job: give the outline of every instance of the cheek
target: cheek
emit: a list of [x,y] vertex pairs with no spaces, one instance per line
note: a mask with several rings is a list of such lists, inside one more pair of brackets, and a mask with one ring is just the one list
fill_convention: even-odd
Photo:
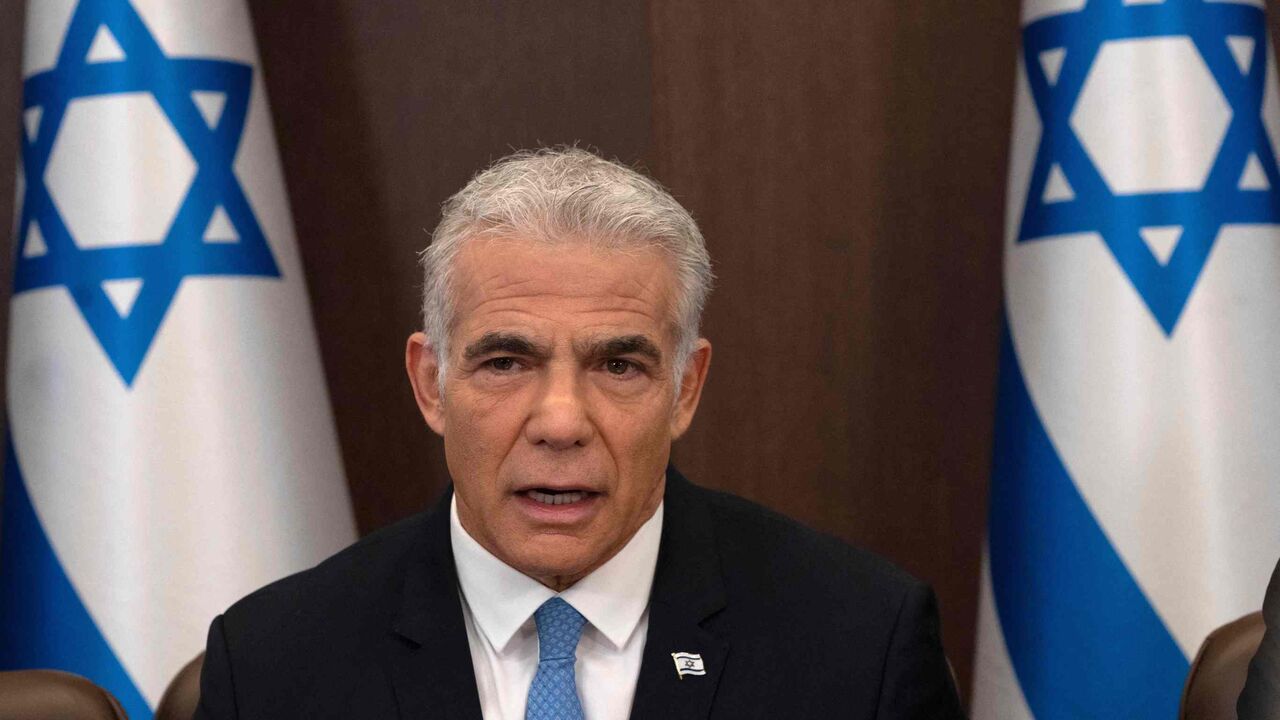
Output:
[[615,406],[610,417],[601,419],[601,426],[614,429],[602,431],[618,466],[619,473],[630,485],[625,491],[632,493],[646,491],[653,478],[664,470],[670,452],[671,436],[671,404],[665,401],[625,406]]
[[499,477],[501,469],[519,438],[522,428],[521,410],[516,403],[467,403],[457,402],[447,410],[447,431],[444,438],[447,464],[456,481],[464,481],[473,486],[473,491],[492,493],[500,486]]
[[473,383],[460,384],[457,391],[446,395],[445,409],[449,422],[457,426],[457,434],[484,441],[512,433],[520,427],[528,413],[529,395],[527,387],[514,388],[502,393],[489,392]]

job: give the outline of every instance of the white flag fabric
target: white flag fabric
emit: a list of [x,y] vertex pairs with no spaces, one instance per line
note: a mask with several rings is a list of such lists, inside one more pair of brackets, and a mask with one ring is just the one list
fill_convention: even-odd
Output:
[[13,297],[10,308],[7,406],[9,434],[0,535],[0,669],[49,666],[83,674],[116,694],[132,719],[148,718],[171,677],[202,649],[209,620],[238,597],[274,579],[309,566],[353,540],[355,531],[247,7],[242,0],[40,0],[27,6]]
[[1190,659],[1213,628],[1259,608],[1270,573],[1280,554],[1280,381],[1280,178],[1275,147],[1280,138],[1280,97],[1262,0],[1025,0],[1015,105],[1004,266],[1006,325],[1002,346],[987,555],[984,559],[972,711],[974,718],[1175,718]]

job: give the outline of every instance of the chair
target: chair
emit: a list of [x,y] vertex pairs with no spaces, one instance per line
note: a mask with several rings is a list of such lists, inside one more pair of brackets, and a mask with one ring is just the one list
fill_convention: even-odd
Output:
[[7,720],[128,720],[118,701],[107,691],[83,677],[69,673],[51,670],[0,671],[0,718]]
[[191,720],[199,701],[200,691],[200,678],[204,656],[202,652],[181,669],[169,684],[157,707],[154,720]]
[[1261,612],[1255,612],[1222,626],[1210,634],[1203,643],[1191,667],[1183,693],[1179,720],[1237,720],[1236,703],[1245,683],[1250,661],[1258,649],[1265,629]]

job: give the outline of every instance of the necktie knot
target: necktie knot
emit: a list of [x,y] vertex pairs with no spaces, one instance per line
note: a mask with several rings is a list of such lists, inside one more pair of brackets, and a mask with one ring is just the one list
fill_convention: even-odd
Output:
[[586,619],[568,603],[558,596],[548,600],[535,611],[535,620],[537,627],[539,643],[539,661],[570,659],[576,657],[576,650]]

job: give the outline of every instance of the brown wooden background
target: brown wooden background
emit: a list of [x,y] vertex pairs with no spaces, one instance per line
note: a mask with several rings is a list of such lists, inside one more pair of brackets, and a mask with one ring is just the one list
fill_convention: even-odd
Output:
[[[403,339],[415,328],[419,279],[414,257],[437,220],[439,203],[480,167],[514,148],[575,141],[647,168],[693,211],[708,238],[719,280],[704,327],[716,348],[711,378],[695,428],[676,448],[676,462],[696,481],[742,494],[888,556],[938,589],[948,652],[968,690],[990,442],[1000,297],[1000,249],[1018,11],[1017,0],[917,3],[894,0],[717,3],[706,0],[560,0],[555,3],[256,0],[251,3],[356,513],[364,533],[423,507],[446,483],[441,447],[417,416],[402,369]],[[21,2],[0,0],[0,118],[15,119],[0,136],[0,222],[9,222],[20,86]],[[0,254],[0,289],[7,298],[12,263]]]

